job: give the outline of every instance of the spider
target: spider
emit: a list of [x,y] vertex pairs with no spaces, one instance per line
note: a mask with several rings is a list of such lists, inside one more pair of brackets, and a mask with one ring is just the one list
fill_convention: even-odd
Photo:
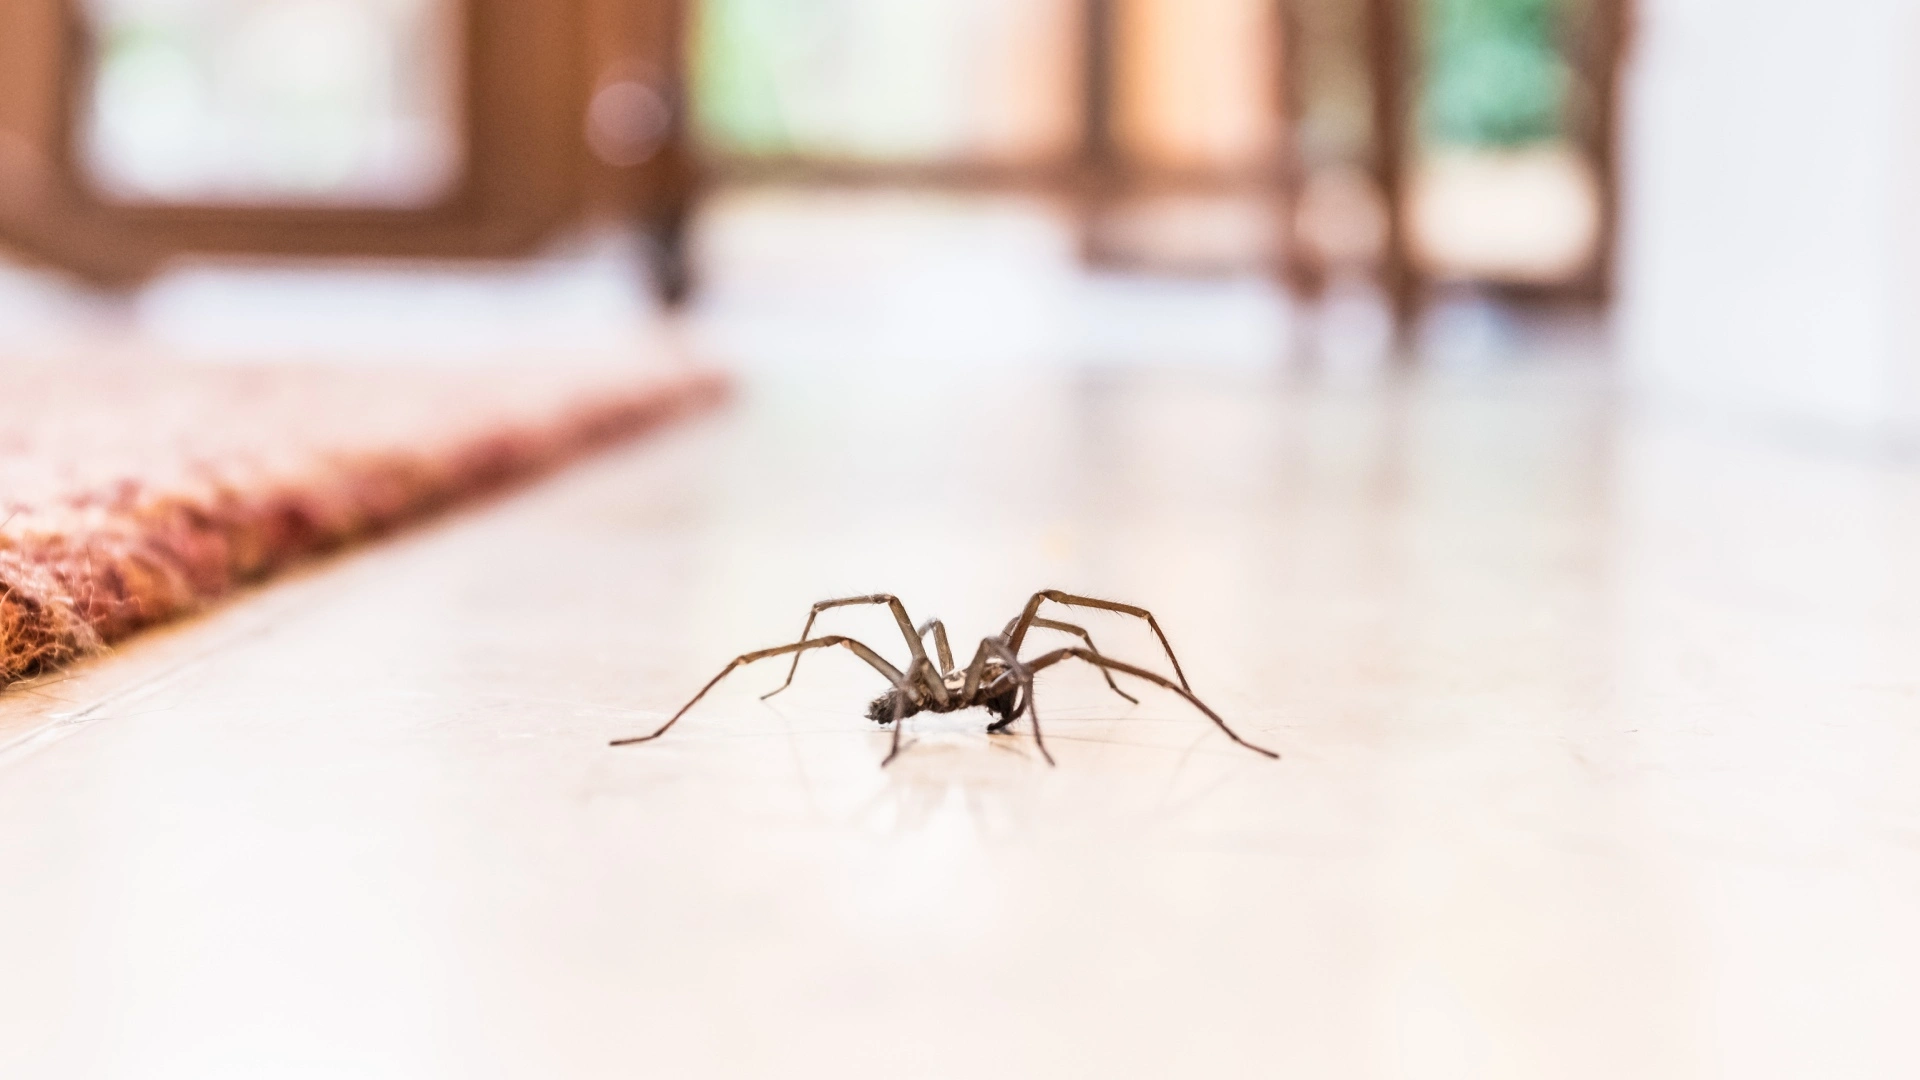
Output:
[[[771,657],[793,654],[786,681],[762,697],[763,701],[791,686],[802,653],[816,649],[843,645],[886,677],[893,687],[870,703],[866,715],[876,723],[892,726],[892,741],[883,768],[900,753],[902,721],[919,712],[947,713],[980,705],[995,717],[986,731],[1001,734],[1024,713],[1029,716],[1035,742],[1050,767],[1055,762],[1045,745],[1034,703],[1033,678],[1038,672],[1071,658],[1098,666],[1113,692],[1137,704],[1112,678],[1115,671],[1156,684],[1175,693],[1198,709],[1235,743],[1272,759],[1280,755],[1245,741],[1193,693],[1155,616],[1143,608],[1051,590],[1034,593],[1021,613],[998,635],[983,639],[965,671],[955,670],[945,628],[936,618],[916,629],[900,600],[889,594],[878,594],[821,601],[813,605],[798,642],[748,653],[735,658],[658,729],[646,735],[612,741],[612,747],[648,742],[665,734],[718,683],[740,667]],[[1164,649],[1178,682],[1099,653],[1085,628],[1039,617],[1038,610],[1047,601],[1066,606],[1106,610],[1145,620]],[[912,658],[904,674],[862,642],[839,634],[808,638],[816,619],[826,610],[855,605],[887,605],[908,644]],[[1024,662],[1018,654],[1028,632],[1039,627],[1078,636],[1086,646],[1060,648]],[[939,664],[928,657],[922,641],[931,632]]]

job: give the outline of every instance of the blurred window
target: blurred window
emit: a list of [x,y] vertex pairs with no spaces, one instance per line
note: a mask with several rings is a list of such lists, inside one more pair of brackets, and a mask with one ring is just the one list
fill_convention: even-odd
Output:
[[1077,150],[1080,119],[1080,4],[1073,0],[706,0],[699,7],[694,53],[695,109],[699,134],[707,146],[724,154],[881,163],[970,161],[1020,163],[1065,158]]
[[1092,255],[1110,265],[1204,273],[1234,273],[1276,266],[1283,234],[1278,193],[1285,146],[1281,4],[1276,0],[1110,0],[1111,94],[1108,134],[1114,183],[1093,225]]
[[1357,0],[1290,0],[1288,30],[1295,35],[1288,56],[1295,65],[1291,80],[1295,126],[1291,134],[1300,175],[1293,209],[1291,262],[1300,282],[1314,288],[1331,280],[1356,281],[1378,274],[1389,254],[1389,200],[1381,184],[1375,72],[1373,11]]
[[1134,164],[1185,170],[1253,171],[1278,165],[1284,123],[1280,90],[1280,7],[1271,0],[1118,0],[1114,127],[1115,147]]
[[695,25],[692,102],[698,136],[723,173],[800,181],[848,176],[934,186],[985,182],[1047,187],[1080,203],[1085,255],[1094,263],[1209,272],[1271,268],[1281,241],[1286,142],[1281,0],[701,0]]
[[1302,164],[1309,169],[1364,165],[1373,151],[1373,89],[1369,70],[1367,5],[1349,0],[1291,0],[1289,29],[1296,35],[1289,57],[1296,65],[1294,76],[1296,126],[1293,135]]
[[205,205],[425,206],[444,196],[459,177],[463,163],[462,14],[460,0],[83,0],[80,6],[92,51],[80,118],[77,150],[81,174],[99,193],[116,201]]
[[1602,190],[1580,108],[1603,91],[1570,55],[1596,0],[1424,0],[1423,86],[1420,101],[1417,154],[1406,205],[1412,258],[1433,278],[1550,286],[1575,279],[1593,267],[1601,240]]

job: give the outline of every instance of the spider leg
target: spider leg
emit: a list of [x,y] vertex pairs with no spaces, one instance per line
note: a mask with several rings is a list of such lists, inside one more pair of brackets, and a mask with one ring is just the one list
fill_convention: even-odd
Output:
[[[1029,622],[1029,629],[1051,629],[1076,635],[1084,641],[1089,650],[1099,652],[1088,631],[1076,625],[1036,617]],[[1138,699],[1119,688],[1110,672],[1102,667],[1101,672],[1109,686],[1115,693],[1134,704],[1139,704]],[[1010,623],[1004,635],[1010,632],[1014,623]]]
[[1217,714],[1186,689],[1153,672],[1106,657],[1094,651],[1077,648],[1065,648],[1043,655],[1025,666],[1030,672],[1035,673],[1069,658],[1077,658],[1090,663],[1149,681],[1178,694],[1203,713],[1235,743],[1270,758],[1279,759],[1279,754],[1250,743],[1243,739]]
[[1050,601],[1064,605],[1100,609],[1144,619],[1163,647],[1179,682],[1179,688],[1191,694],[1190,687],[1165,635],[1153,615],[1146,609],[1130,605],[1067,593],[1057,590],[1043,590],[1034,594],[1005,637],[1012,649],[1017,653],[1027,631],[1035,622],[1037,610],[1043,601]]
[[975,696],[985,675],[985,665],[991,654],[987,641],[983,639],[967,669],[961,692],[963,699],[971,702],[976,700]]
[[996,696],[995,690],[1003,681],[1012,680],[1015,684],[1014,688],[1015,696],[1005,714],[988,726],[986,732],[995,734],[1005,732],[1027,707],[1031,696],[1031,687],[1020,679],[1016,674],[1009,670],[1001,673],[994,682],[987,685],[982,697],[990,699]]
[[[888,606],[907,642],[913,661],[927,660],[927,655],[902,603],[891,594],[874,594],[818,602],[813,605],[801,635],[802,640],[806,639],[814,622],[822,612],[838,607],[863,604]],[[763,701],[790,687],[797,669],[799,656],[796,652],[785,681],[779,687],[762,696]],[[934,697],[944,705],[947,700],[945,688],[941,685]]]
[[[1024,707],[1029,717],[1034,737],[1041,754],[1050,767],[1056,765],[1045,745],[1034,700],[1033,685],[1033,669],[1021,663],[1006,644],[997,639],[989,638],[983,644],[983,649],[991,649],[1007,664],[1012,675],[1019,680],[1025,698]],[[1009,721],[995,726],[1001,731]],[[1014,711],[1013,716],[1018,717],[1018,710]]]
[[[987,705],[1004,690],[1002,681],[1012,677],[1010,669],[1003,664],[1001,668],[990,673],[987,664],[996,658],[996,650],[1005,651],[1005,642],[994,637],[982,640],[972,661],[967,668],[959,695],[962,701],[972,705]],[[998,731],[1017,716],[1023,705],[1016,701],[1005,717],[987,730]]]
[[1036,744],[1048,765],[1052,768],[1056,764],[1046,747],[1042,735],[1040,722],[1034,697],[1032,678],[1030,672],[1023,681],[1026,711],[1029,718]]
[[939,661],[939,673],[943,675],[951,674],[954,666],[953,659],[944,625],[939,619],[931,619],[919,629],[916,635],[923,638],[932,631]]
[[[901,752],[901,733],[904,726],[905,714],[906,696],[902,694],[895,697],[890,750],[881,763],[881,767],[886,767]],[[914,662],[907,673],[906,680],[911,683],[915,678],[929,675],[932,666],[930,662],[923,657]]]
[[647,735],[611,741],[610,745],[619,746],[647,742],[662,736],[715,686],[736,669],[763,659],[790,653],[797,654],[813,649],[843,645],[881,673],[899,690],[907,687],[906,677],[866,645],[846,636],[824,636],[787,645],[752,652],[736,657],[658,729]]

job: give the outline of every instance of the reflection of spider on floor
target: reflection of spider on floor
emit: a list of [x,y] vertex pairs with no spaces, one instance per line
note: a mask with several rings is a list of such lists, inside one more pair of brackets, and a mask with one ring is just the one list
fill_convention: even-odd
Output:
[[[986,729],[994,734],[1005,731],[1024,711],[1030,718],[1036,743],[1050,766],[1054,761],[1045,746],[1033,700],[1033,675],[1066,659],[1080,659],[1099,667],[1109,686],[1120,696],[1137,701],[1118,687],[1111,674],[1115,671],[1154,683],[1177,694],[1196,707],[1236,743],[1273,759],[1279,755],[1242,740],[1216,713],[1194,696],[1165,636],[1153,616],[1142,608],[1045,589],[1031,598],[1020,615],[999,635],[983,639],[967,669],[956,672],[945,629],[939,620],[931,620],[916,631],[901,602],[892,595],[880,594],[816,602],[797,643],[751,652],[736,658],[658,729],[644,736],[613,741],[615,747],[659,738],[730,672],[755,661],[786,654],[795,655],[785,683],[763,697],[770,697],[791,685],[802,652],[842,644],[889,679],[893,688],[869,704],[868,718],[893,728],[891,749],[881,765],[889,764],[899,752],[902,720],[918,712],[945,713],[976,706],[984,707],[997,718]],[[1044,601],[1111,611],[1144,619],[1165,650],[1177,683],[1151,671],[1107,657],[1096,650],[1088,631],[1076,625],[1039,618],[1036,613]],[[860,641],[839,635],[808,638],[815,620],[826,609],[859,604],[888,605],[906,640],[913,658],[904,674]],[[1061,648],[1024,662],[1018,655],[1027,632],[1037,627],[1070,633],[1085,641],[1085,647]],[[928,658],[922,639],[931,631],[939,664]]]

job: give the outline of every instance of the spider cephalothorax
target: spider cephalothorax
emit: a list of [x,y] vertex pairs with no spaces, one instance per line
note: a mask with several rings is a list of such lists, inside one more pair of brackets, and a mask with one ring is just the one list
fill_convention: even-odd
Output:
[[[1020,683],[1002,666],[983,680],[983,691],[992,691],[997,685],[1005,688],[993,693],[982,692],[975,704],[985,708],[997,718],[988,730],[997,732],[1005,729],[1020,713]],[[925,710],[924,693],[908,687],[896,687],[882,694],[868,704],[867,718],[883,726],[910,717]],[[964,686],[949,678],[948,683],[950,692],[961,690]]]
[[[763,696],[770,697],[791,685],[802,652],[836,645],[846,647],[887,677],[893,687],[870,703],[867,714],[876,723],[893,726],[892,745],[883,766],[899,754],[902,720],[922,712],[946,713],[973,707],[985,708],[996,718],[987,731],[1002,732],[1024,712],[1030,718],[1036,743],[1049,765],[1054,762],[1045,746],[1033,700],[1033,675],[1065,659],[1080,659],[1100,668],[1110,688],[1129,701],[1136,701],[1118,687],[1111,674],[1116,671],[1154,683],[1181,696],[1207,716],[1234,742],[1271,758],[1279,755],[1243,741],[1222,719],[1194,696],[1157,620],[1145,609],[1047,589],[1034,595],[1002,633],[982,640],[970,665],[956,671],[944,626],[935,619],[916,629],[898,598],[880,594],[825,601],[814,604],[798,642],[745,654],[736,658],[658,729],[647,735],[613,741],[614,746],[645,742],[663,735],[715,685],[737,668],[775,655],[794,655],[785,683]],[[1144,619],[1164,649],[1177,682],[1145,669],[1107,657],[1097,651],[1085,628],[1039,617],[1037,611],[1045,601],[1111,611]],[[903,673],[869,647],[846,636],[807,637],[822,611],[857,604],[888,605],[906,640],[913,659]],[[1029,629],[1053,629],[1078,636],[1086,646],[1057,649],[1028,661],[1018,657]],[[928,656],[922,640],[931,633],[939,662]]]

